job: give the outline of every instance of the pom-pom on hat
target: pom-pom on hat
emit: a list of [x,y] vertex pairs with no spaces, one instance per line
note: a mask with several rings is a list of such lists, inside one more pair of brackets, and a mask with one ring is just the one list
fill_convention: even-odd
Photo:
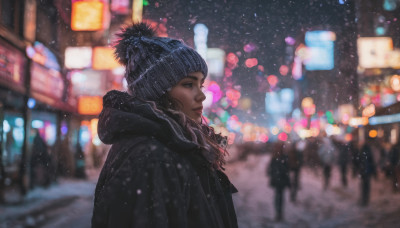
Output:
[[177,84],[182,79],[188,76],[189,73],[196,72],[202,72],[206,78],[208,69],[205,61],[197,52],[190,47],[186,45],[181,41],[169,38],[155,36],[155,32],[148,24],[142,23],[138,23],[124,29],[117,36],[120,38],[115,45],[115,54],[118,61],[126,67],[125,75],[128,85],[128,92],[131,94],[146,100],[150,100],[154,101],[158,99],[171,88]]

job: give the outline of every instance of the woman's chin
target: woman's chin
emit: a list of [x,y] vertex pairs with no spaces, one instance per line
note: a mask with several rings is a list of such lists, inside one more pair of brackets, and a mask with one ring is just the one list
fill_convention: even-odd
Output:
[[192,120],[199,124],[202,122],[202,116],[200,115],[201,116],[191,117],[190,117]]

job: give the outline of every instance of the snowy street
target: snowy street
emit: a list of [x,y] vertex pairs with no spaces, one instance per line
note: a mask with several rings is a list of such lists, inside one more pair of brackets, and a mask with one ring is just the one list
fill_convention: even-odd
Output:
[[26,228],[30,227],[51,228],[68,228],[72,227],[77,228],[85,228],[90,227],[90,221],[92,213],[94,191],[97,180],[98,172],[94,171],[89,173],[89,180],[63,179],[59,180],[58,184],[53,184],[48,189],[39,187],[29,192],[25,198],[23,203],[19,203],[8,205],[0,205],[0,228]]
[[[321,171],[317,174],[309,169],[303,169],[300,178],[301,188],[298,194],[298,199],[296,204],[291,203],[288,196],[289,192],[285,191],[284,221],[280,222],[274,222],[273,189],[268,186],[268,180],[265,175],[265,169],[270,159],[270,155],[249,155],[246,161],[237,161],[226,166],[226,171],[232,182],[238,188],[239,193],[233,195],[240,228],[289,227],[396,227],[400,222],[400,194],[392,194],[391,182],[381,174],[377,180],[373,179],[371,185],[371,198],[370,205],[364,208],[359,206],[359,182],[357,178],[352,178],[349,173],[349,185],[346,189],[342,188],[339,179],[339,173],[337,167],[333,169],[330,187],[324,191],[322,187],[322,178]],[[68,180],[61,180],[58,185],[52,185],[49,189],[38,188],[29,193],[24,204],[3,206],[0,207],[0,228],[36,227],[49,228],[55,227],[62,228],[72,227],[77,228],[90,227],[92,208],[93,193],[97,178],[93,175],[88,181]]]
[[400,222],[400,194],[393,194],[390,181],[381,176],[371,182],[371,196],[370,205],[364,208],[359,206],[359,182],[357,178],[353,178],[349,175],[349,185],[346,189],[342,188],[339,178],[339,172],[336,166],[333,170],[330,186],[325,192],[322,187],[322,174],[317,175],[309,169],[303,169],[300,178],[300,184],[301,188],[298,194],[298,199],[296,204],[290,203],[288,190],[285,191],[284,216],[284,221],[275,224],[274,218],[273,189],[268,186],[268,180],[265,175],[265,170],[269,160],[269,155],[250,155],[245,162],[235,162],[227,167],[227,174],[239,191],[234,197],[235,205],[239,223],[239,227],[246,228],[281,227],[397,227]]

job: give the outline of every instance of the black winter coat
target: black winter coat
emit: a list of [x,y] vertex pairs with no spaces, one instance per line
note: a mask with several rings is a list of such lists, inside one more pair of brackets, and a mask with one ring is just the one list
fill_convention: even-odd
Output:
[[271,187],[283,189],[283,188],[291,186],[290,185],[288,160],[288,159],[289,158],[285,155],[281,155],[277,157],[272,157],[268,167],[267,168],[267,174],[269,177],[270,183],[269,181]]
[[163,113],[156,112],[149,104],[135,100],[125,92],[111,91],[103,99],[103,110],[99,117],[98,131],[100,139],[107,144],[113,144],[100,175],[96,188],[92,224],[93,228],[107,227],[112,228],[116,227],[121,228],[129,227],[146,228],[150,227],[193,228],[202,228],[237,227],[237,222],[231,194],[237,191],[223,172],[213,170],[208,162],[201,154],[198,147],[186,138],[182,129],[177,123]]
[[376,168],[374,160],[372,151],[371,146],[366,143],[366,144],[363,145],[360,151],[361,152],[359,158],[359,172],[362,178],[368,178],[372,176],[372,175],[376,176]]

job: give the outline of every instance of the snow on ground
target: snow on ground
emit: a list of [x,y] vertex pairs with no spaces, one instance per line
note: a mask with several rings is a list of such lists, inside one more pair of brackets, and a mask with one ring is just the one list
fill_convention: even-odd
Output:
[[[360,207],[358,202],[359,198],[359,180],[349,176],[349,186],[344,189],[339,181],[339,173],[337,167],[333,168],[330,188],[324,191],[322,187],[322,178],[321,171],[315,172],[309,169],[303,169],[300,178],[301,188],[298,194],[298,200],[296,204],[290,203],[287,190],[285,193],[284,222],[274,222],[275,213],[273,206],[273,189],[269,187],[265,171],[270,158],[269,155],[249,155],[246,161],[238,161],[227,164],[226,172],[234,185],[238,188],[239,192],[233,195],[240,228],[258,228],[275,227],[279,228],[290,227],[356,227],[399,227],[400,221],[400,194],[393,194],[390,181],[380,175],[377,180],[372,180],[371,199],[369,207]],[[95,185],[98,173],[93,172],[88,181],[80,180],[60,179],[58,185],[53,185],[46,189],[37,188],[29,192],[23,203],[14,205],[0,206],[0,226],[2,221],[24,214],[44,203],[59,199],[69,198],[73,200],[79,198],[93,197]]]
[[73,200],[77,198],[84,197],[94,197],[94,191],[98,176],[98,170],[89,170],[89,176],[87,180],[68,179],[60,178],[57,182],[57,184],[53,184],[47,188],[37,187],[29,191],[27,195],[24,198],[22,202],[14,204],[8,205],[0,205],[0,228],[1,226],[1,222],[7,219],[15,218],[28,213],[38,208],[42,208],[52,204],[54,201],[61,200]]
[[284,217],[284,221],[280,222],[274,222],[275,213],[273,202],[274,193],[272,188],[268,184],[268,180],[265,174],[266,167],[270,159],[270,155],[250,155],[246,161],[238,161],[227,165],[226,172],[233,184],[238,188],[239,192],[233,195],[239,224],[240,228],[286,227],[398,227],[400,223],[400,194],[394,194],[392,191],[390,180],[386,179],[382,174],[378,175],[378,179],[373,179],[371,183],[371,195],[369,207],[361,207],[359,204],[359,179],[348,176],[349,183],[347,188],[342,187],[340,181],[338,168],[336,166],[332,171],[332,176],[330,186],[327,190],[323,190],[322,183],[322,173],[320,169],[316,172],[310,169],[303,168],[300,178],[300,189],[298,195],[296,204],[289,202],[289,191],[285,190]]

